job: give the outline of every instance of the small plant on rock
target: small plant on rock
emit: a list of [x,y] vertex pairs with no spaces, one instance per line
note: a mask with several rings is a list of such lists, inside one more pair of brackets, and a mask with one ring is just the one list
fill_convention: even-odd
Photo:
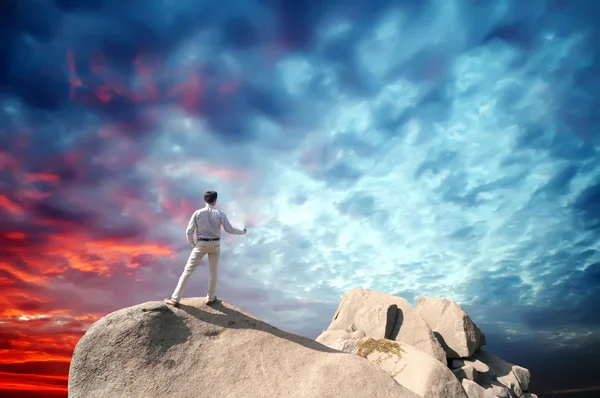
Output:
[[378,340],[370,338],[358,344],[357,355],[367,358],[371,353],[375,352],[386,353],[395,355],[399,358],[401,358],[401,354],[403,351],[400,345],[396,342],[384,339]]

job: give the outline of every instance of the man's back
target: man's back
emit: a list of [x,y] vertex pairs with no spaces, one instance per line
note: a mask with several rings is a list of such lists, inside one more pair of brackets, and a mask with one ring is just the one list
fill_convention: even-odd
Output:
[[220,238],[221,234],[221,225],[227,233],[242,235],[244,231],[233,227],[230,223],[225,213],[217,209],[213,206],[207,204],[204,208],[196,210],[191,218],[186,231],[188,237],[188,241],[192,242],[191,238],[193,237],[194,229],[196,229],[197,238],[211,239],[212,238]]
[[207,238],[216,238],[220,237],[220,232],[222,224],[221,215],[223,214],[219,210],[212,206],[207,206],[203,208],[196,211],[196,231],[198,237]]

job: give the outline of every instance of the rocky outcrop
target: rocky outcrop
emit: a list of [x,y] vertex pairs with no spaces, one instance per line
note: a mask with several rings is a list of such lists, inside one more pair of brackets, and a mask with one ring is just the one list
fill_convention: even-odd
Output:
[[[449,298],[418,297],[414,311],[406,299],[363,289],[352,289],[344,295],[330,325],[317,339],[325,345],[340,351],[361,355],[361,348],[367,343],[371,348],[368,355],[362,355],[380,366],[402,385],[424,398],[445,397],[492,398],[496,397],[517,398],[537,397],[528,391],[531,377],[527,369],[510,363],[481,348],[486,344],[486,336],[459,305]],[[394,320],[394,325],[384,324],[384,317],[376,316],[377,327],[366,324],[369,318],[361,314],[371,314],[396,305],[399,314]],[[444,354],[440,356],[435,347],[443,347]],[[378,330],[378,334],[371,336],[367,330]],[[385,337],[380,338],[382,329],[387,331]],[[385,322],[390,322],[389,312],[387,315]]]
[[365,336],[353,353],[363,356],[378,365],[387,372],[400,384],[422,397],[467,398],[467,396],[458,380],[447,366],[434,358],[411,346],[402,342],[398,342],[385,339],[376,340]]
[[357,331],[349,332],[341,330],[331,330],[322,333],[316,340],[332,348],[364,357],[378,365],[388,373],[400,384],[414,392],[420,397],[467,398],[459,381],[448,367],[429,355],[407,344],[386,339],[378,339],[367,337],[363,331]]
[[330,329],[340,329],[345,330],[351,328],[364,331],[367,334],[376,338],[385,338],[390,336],[395,322],[397,311],[397,305],[389,302],[381,302],[384,300],[369,299],[364,297],[357,291],[351,291],[343,297],[331,323]]
[[420,298],[416,310],[403,298],[363,289],[352,289],[344,295],[328,328],[314,340],[280,330],[230,304],[219,302],[207,307],[204,299],[185,299],[179,308],[168,307],[164,302],[150,302],[116,311],[95,322],[80,340],[74,350],[68,381],[68,397],[149,398],[171,396],[194,397],[299,397],[484,398],[538,398],[529,391],[531,376],[527,369],[510,363],[481,348],[486,337],[456,302],[448,298]]
[[325,331],[317,337],[316,341],[328,347],[341,351],[349,353],[353,353],[359,343],[366,337],[366,333],[362,330],[350,331],[333,329],[335,330],[331,330]]
[[[369,337],[378,338],[384,338],[408,344],[435,358],[445,364],[447,359],[444,350],[428,325],[413,309],[411,305],[406,299],[380,292],[356,288],[348,291],[343,297],[327,330],[363,330]],[[370,324],[369,320],[377,318],[376,325]],[[376,332],[371,335],[370,330],[374,330]],[[374,313],[380,314],[375,318]],[[393,309],[393,316],[389,315]]]
[[[520,366],[512,364],[498,357],[483,349],[478,349],[470,359],[456,359],[451,362],[451,366],[453,371],[465,386],[464,378],[479,383],[478,391],[482,388],[491,396],[522,397],[530,397],[536,395],[528,393],[531,377],[530,372],[526,369]],[[474,378],[465,377],[463,369],[473,368]],[[466,383],[473,392],[476,388],[470,383]]]
[[280,330],[227,303],[218,302],[210,306],[204,305],[205,299],[184,299],[180,308],[168,307],[164,302],[151,302],[120,310],[105,316],[93,324],[77,344],[72,357],[68,385],[68,396],[72,398],[86,397],[137,398],[170,397],[295,397],[299,398],[348,397],[391,397],[418,398],[417,394],[399,384],[380,367],[363,358],[331,349],[313,340]]
[[479,348],[485,343],[485,338],[482,339],[480,330],[459,305],[449,298],[436,298],[423,296],[425,297],[417,297],[415,309],[416,313],[424,319],[431,328],[444,349],[448,359],[470,357]]
[[467,379],[472,381],[477,382],[480,380],[480,375],[478,371],[472,366],[464,366],[452,370],[455,376],[460,380]]

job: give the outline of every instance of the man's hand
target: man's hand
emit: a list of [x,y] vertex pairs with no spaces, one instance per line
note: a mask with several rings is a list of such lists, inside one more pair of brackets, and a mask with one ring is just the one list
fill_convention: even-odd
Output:
[[195,247],[195,243],[193,242],[189,242],[192,248]]

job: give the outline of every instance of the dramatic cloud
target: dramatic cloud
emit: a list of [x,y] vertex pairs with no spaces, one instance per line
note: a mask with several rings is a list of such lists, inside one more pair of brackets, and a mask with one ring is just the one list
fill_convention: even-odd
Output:
[[[250,228],[246,236],[224,236],[218,295],[279,327],[314,338],[327,326],[341,297],[349,288],[364,287],[413,299],[420,295],[450,296],[464,306],[489,337],[490,349],[533,370],[533,391],[594,390],[600,334],[600,142],[598,45],[600,6],[592,1],[356,1],[328,2],[268,0],[221,2],[181,0],[27,1],[8,0],[0,8],[0,257],[0,283],[3,308],[0,312],[0,389],[10,395],[44,390],[50,395],[65,394],[68,365],[74,345],[92,322],[115,309],[170,296],[189,253],[184,227],[208,188],[219,191],[219,206],[236,226]],[[204,262],[186,290],[186,296],[205,296],[207,275]]]

